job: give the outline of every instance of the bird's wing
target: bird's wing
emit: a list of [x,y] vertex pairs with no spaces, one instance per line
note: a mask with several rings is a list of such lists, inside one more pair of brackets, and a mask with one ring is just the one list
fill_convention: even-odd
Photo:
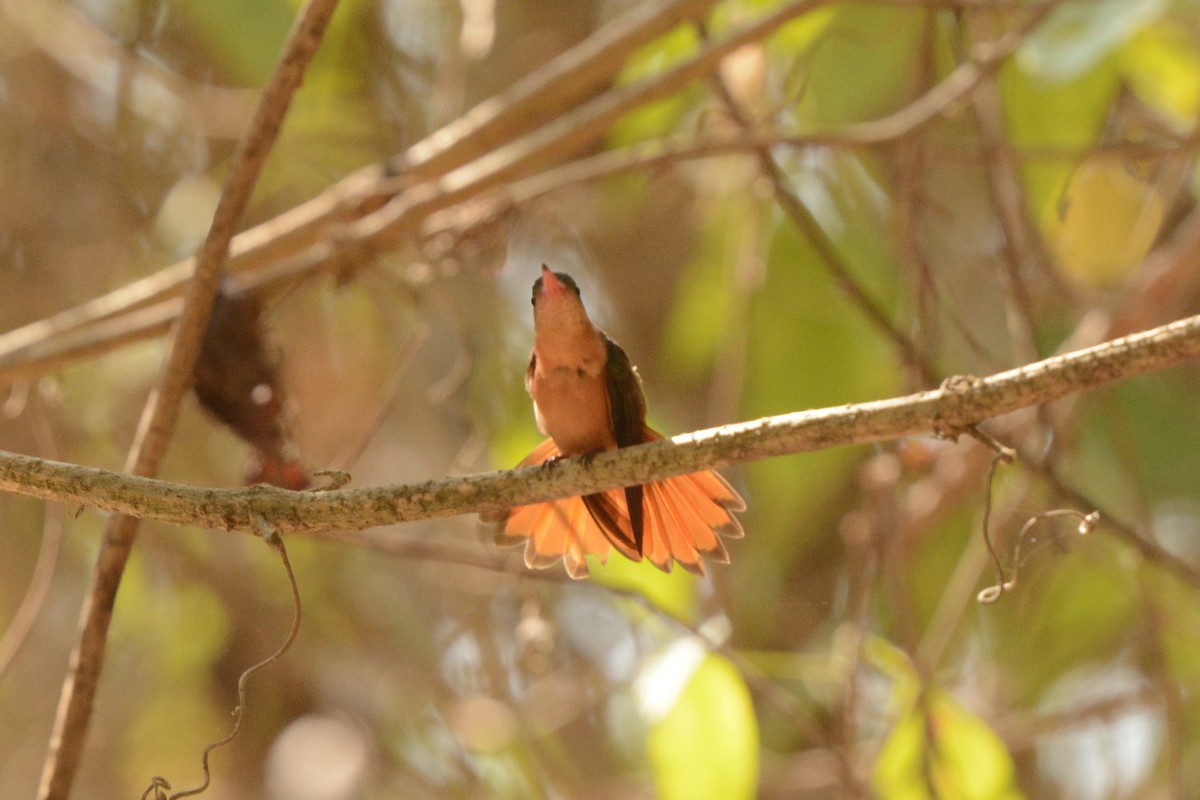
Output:
[[[613,436],[619,448],[644,443],[646,403],[639,376],[625,351],[615,342],[600,332],[606,348],[604,382]],[[585,504],[597,524],[610,533],[614,544],[625,553],[630,548],[639,556],[643,552],[645,523],[644,502],[644,488],[639,485],[624,489],[626,513],[624,517],[618,514],[609,494],[591,495],[584,497]]]

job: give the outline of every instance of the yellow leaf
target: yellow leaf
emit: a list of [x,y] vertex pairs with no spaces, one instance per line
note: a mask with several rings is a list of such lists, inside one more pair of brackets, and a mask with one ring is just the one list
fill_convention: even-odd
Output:
[[1164,201],[1155,187],[1135,174],[1134,163],[1113,154],[1100,154],[1086,160],[1070,177],[1058,205],[1048,209],[1045,219],[1046,234],[1060,269],[1069,276],[1093,286],[1109,285],[1123,279],[1138,266],[1153,244],[1162,224],[1165,211]]
[[694,661],[695,651],[672,646],[661,655],[669,661],[647,666],[661,677],[673,675],[675,680],[684,682],[674,703],[668,708],[650,709],[668,688],[658,681],[643,683],[643,694],[653,691],[653,696],[643,697],[643,710],[662,713],[656,720],[652,717],[647,739],[647,749],[658,797],[662,800],[736,800],[755,797],[758,772],[758,728],[749,692],[738,672],[727,659],[715,654],[699,652],[699,661]]

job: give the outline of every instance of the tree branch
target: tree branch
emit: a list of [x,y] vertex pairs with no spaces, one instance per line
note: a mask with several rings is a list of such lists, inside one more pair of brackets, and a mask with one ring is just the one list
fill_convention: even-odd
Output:
[[[297,17],[281,58],[263,94],[247,132],[234,159],[207,237],[198,254],[159,384],[148,398],[126,468],[136,475],[153,475],[165,454],[177,419],[180,402],[188,387],[232,239],[306,67],[317,49],[338,0],[310,0]],[[138,516],[118,516],[110,518],[81,614],[79,639],[71,655],[37,797],[47,800],[66,800],[82,757],[88,725],[103,662],[115,598],[135,539]]]
[[[1011,54],[1024,35],[1056,0],[1038,7],[1026,17],[1026,23],[982,51],[978,61],[959,65],[944,81],[906,107],[886,117],[814,136],[766,135],[737,141],[686,143],[656,153],[654,145],[580,163],[579,173],[557,167],[559,157],[601,136],[616,118],[711,72],[722,58],[743,44],[764,39],[786,22],[837,0],[799,0],[746,25],[669,71],[592,98],[595,86],[612,81],[632,51],[679,23],[703,15],[711,0],[675,0],[652,12],[636,9],[529,76],[409,148],[395,161],[401,177],[389,179],[379,164],[354,173],[311,200],[236,236],[232,243],[228,271],[232,274],[271,272],[277,281],[288,282],[362,261],[363,256],[393,247],[418,230],[429,215],[494,191],[502,205],[514,202],[506,195],[513,179],[545,174],[546,179],[529,184],[541,194],[566,180],[594,180],[608,173],[648,167],[667,161],[755,149],[774,143],[860,146],[893,141],[930,121],[972,89],[981,78]],[[0,335],[0,380],[31,376],[131,341],[160,335],[180,307],[167,301],[177,297],[194,269],[189,259],[112,292]],[[875,4],[914,7],[1010,8],[1008,0],[872,0]],[[532,199],[517,193],[514,200]]]
[[329,491],[291,492],[271,487],[224,489],[189,486],[13,454],[0,454],[0,490],[62,501],[178,524],[193,524],[223,530],[256,531],[259,517],[281,533],[317,533],[442,517],[578,495],[718,467],[830,447],[875,442],[928,433],[952,436],[981,421],[1051,401],[1105,383],[1134,377],[1200,358],[1200,315],[1147,331],[982,378],[962,376],[948,380],[941,388],[891,399],[793,413],[714,428],[598,455],[587,468],[574,458],[550,468],[534,467],[403,485]]
[[[433,179],[523,134],[547,119],[554,119],[587,98],[597,87],[613,81],[631,53],[680,22],[704,13],[715,0],[673,0],[654,10],[635,9],[526,77],[415,144],[395,159],[392,171],[402,173],[405,182]],[[227,271],[237,275],[282,261],[306,260],[312,273],[335,266],[339,260],[336,248],[320,246],[340,227],[377,209],[402,190],[402,182],[387,177],[389,170],[382,165],[372,165],[347,176],[316,197],[234,237]],[[92,343],[101,336],[91,328],[105,320],[181,295],[194,269],[194,259],[187,259],[114,291],[0,335],[0,378],[29,373],[25,364],[43,359],[46,349],[52,354],[37,372],[61,363],[61,353],[77,342]],[[84,328],[96,336],[74,335],[75,341],[61,346],[46,341],[69,335]],[[315,246],[322,254],[316,259],[309,257]]]

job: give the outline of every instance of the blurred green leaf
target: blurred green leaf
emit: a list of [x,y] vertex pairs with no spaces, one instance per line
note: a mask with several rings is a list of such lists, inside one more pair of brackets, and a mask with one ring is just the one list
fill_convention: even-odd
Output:
[[[1195,376],[1176,372],[1149,379],[1127,381],[1115,389],[1114,400],[1106,413],[1097,407],[1091,421],[1094,432],[1112,438],[1127,464],[1139,472],[1144,498],[1152,502],[1183,497],[1200,500],[1200,481],[1196,481],[1196,455],[1200,450],[1200,427],[1196,423],[1200,410],[1200,397],[1197,393]],[[1097,480],[1102,480],[1107,465],[1109,475],[1125,476],[1126,469],[1111,469],[1114,462],[1093,464]],[[1124,425],[1112,426],[1111,421],[1119,416],[1127,420]]]
[[[1012,602],[991,606],[1004,617],[1005,638],[997,642],[997,655],[1007,666],[1016,695],[1034,699],[1058,676],[1076,664],[1109,659],[1119,652],[1136,619],[1136,607],[1132,600],[1134,575],[1122,561],[1120,548],[1100,533],[1081,538],[1067,521],[1055,528],[1052,521],[1047,528],[1038,528],[1036,546],[1027,541],[1022,551],[1024,558],[1018,588],[1006,595]],[[1055,536],[1063,544],[1054,546]]]
[[871,783],[879,797],[891,800],[924,800],[928,798],[954,798],[958,800],[1016,800],[1023,796],[1016,787],[1012,760],[999,737],[981,720],[967,711],[947,693],[941,690],[932,690],[926,695],[925,710],[914,706],[902,715],[886,741],[875,766]]
[[267,161],[255,198],[269,198],[277,194],[302,197],[316,194],[344,175],[393,153],[397,145],[395,132],[373,91],[374,56],[373,37],[363,34],[375,25],[376,5],[372,0],[344,0],[332,18],[322,45],[305,75],[304,86],[295,95],[272,157]]
[[601,565],[593,559],[589,560],[592,580],[598,584],[641,595],[654,607],[674,618],[694,623],[696,617],[698,578],[677,567],[670,573],[664,573],[647,561],[633,562],[621,557],[615,550],[606,565]]
[[[799,60],[805,58],[810,49],[828,29],[838,15],[833,5],[815,9],[792,20],[775,31],[764,43],[774,63],[788,64],[793,69]],[[713,12],[710,27],[714,35],[723,35],[785,4],[786,0],[735,0],[718,4]]]
[[[826,129],[875,118],[896,110],[914,95],[917,70],[916,50],[927,18],[924,10],[842,5],[837,7],[830,19],[818,14],[808,22],[821,33],[810,54],[798,62],[799,74],[796,80],[803,89],[797,112],[804,125]],[[814,30],[797,27],[792,34],[805,41]]]
[[[1166,675],[1178,682],[1185,692],[1193,693],[1200,690],[1200,643],[1194,633],[1200,628],[1200,609],[1194,601],[1194,590],[1174,581],[1158,581],[1148,570],[1143,585],[1152,585],[1158,617],[1153,623],[1161,626],[1162,646]],[[1192,517],[1193,527],[1200,527],[1200,521]]]
[[1078,151],[1080,156],[1067,155],[1060,159],[1040,159],[1023,162],[1020,172],[1026,189],[1026,205],[1035,219],[1047,225],[1050,215],[1055,214],[1067,181],[1083,153],[1098,141],[1105,127],[1111,107],[1122,87],[1116,58],[1106,58],[1089,71],[1069,82],[1047,82],[1010,61],[999,71],[1008,133],[1013,146],[1033,148],[1059,148]]
[[[675,132],[682,117],[704,94],[703,88],[694,84],[689,88],[660,100],[641,106],[622,116],[610,130],[609,139],[612,146],[625,146],[649,139],[664,136]],[[696,52],[700,40],[693,26],[681,26],[654,41],[631,56],[618,79],[618,84],[633,84],[664,72],[677,65]]]
[[762,226],[761,220],[770,213],[751,196],[731,192],[726,201],[715,205],[700,232],[701,240],[697,243],[693,257],[682,273],[677,294],[664,335],[665,360],[683,381],[698,382],[710,373],[723,345],[730,341],[731,326],[744,324],[739,307],[750,302],[744,294],[750,287],[739,286],[733,275],[739,252],[754,245],[746,241],[746,236],[755,236]]
[[188,21],[202,40],[208,55],[214,63],[221,65],[229,80],[244,86],[257,87],[264,84],[274,68],[295,15],[295,7],[286,0],[265,0],[249,3],[238,0],[178,0],[177,9]]
[[227,709],[218,710],[196,682],[148,690],[141,686],[141,703],[129,726],[122,733],[118,758],[114,758],[126,786],[125,797],[140,797],[154,774],[165,777],[177,790],[197,786],[203,779],[200,754],[207,745],[226,736],[233,727]]
[[117,609],[127,609],[127,613],[116,615],[112,635],[118,640],[127,642],[144,641],[147,636],[156,644],[154,652],[143,655],[148,664],[156,665],[156,678],[169,685],[192,684],[201,679],[229,643],[231,628],[228,612],[219,595],[209,587],[171,577],[155,575],[143,557],[133,557],[126,570]]
[[804,53],[813,45],[821,41],[821,37],[837,17],[836,10],[830,6],[817,9],[781,27],[767,42],[768,52],[774,56],[785,57],[797,57]]
[[683,684],[674,703],[652,722],[648,733],[647,750],[658,798],[665,800],[734,800],[755,797],[758,772],[758,729],[749,692],[737,670],[723,657],[711,653],[694,655],[676,643],[655,658],[667,661],[651,662],[647,669],[665,673],[646,690],[654,693],[653,702],[669,701],[667,683]]
[[872,785],[878,796],[890,800],[923,800],[935,798],[954,798],[958,800],[1016,800],[1022,796],[1016,788],[1013,762],[1002,741],[983,721],[968,711],[951,695],[942,689],[930,688],[922,693],[919,675],[902,651],[877,638],[867,643],[868,662],[893,681],[891,705],[897,720],[883,745],[872,774]]
[[1159,235],[1166,211],[1166,203],[1156,185],[1137,176],[1130,160],[1112,153],[1088,157],[1070,176],[1052,213],[1044,214],[1043,228],[1059,269],[1084,285],[1109,286],[1117,284],[1139,266]]
[[[790,220],[781,219],[770,243],[767,278],[754,297],[750,312],[743,412],[748,418],[873,399],[889,395],[902,383],[893,348],[859,310],[850,303]],[[858,448],[833,448],[746,466],[751,492],[747,529],[774,532],[772,540],[756,539],[753,546],[759,561],[754,580],[744,587],[751,607],[770,602],[782,576],[812,541],[826,537],[839,511],[827,501],[848,478],[862,451]],[[832,229],[830,235],[849,268],[878,302],[887,301],[891,264],[878,206],[855,202],[844,195],[829,195],[830,202],[821,213]],[[817,205],[835,177],[856,172],[857,166],[845,170],[819,162],[806,177],[797,173],[796,182],[810,184],[801,193]]]
[[1200,53],[1197,49],[1193,30],[1167,21],[1162,21],[1144,28],[1124,43],[1120,53],[1120,64],[1122,72],[1130,87],[1145,104],[1169,117],[1182,131],[1191,126],[1200,110]]

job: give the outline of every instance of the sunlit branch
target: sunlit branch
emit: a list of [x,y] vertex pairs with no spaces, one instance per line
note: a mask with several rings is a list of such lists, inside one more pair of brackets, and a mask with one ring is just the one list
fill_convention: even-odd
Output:
[[329,491],[290,492],[270,487],[223,489],[188,486],[13,454],[0,457],[0,490],[61,501],[173,523],[243,531],[256,531],[259,517],[282,533],[333,531],[455,515],[578,495],[710,468],[838,446],[875,442],[922,434],[951,436],[988,419],[1041,404],[1108,382],[1130,378],[1200,358],[1200,320],[1199,316],[983,378],[959,377],[934,390],[891,399],[793,413],[719,427],[598,455],[587,468],[574,458],[547,469],[538,467],[403,485]]
[[[630,53],[682,21],[705,12],[713,0],[675,0],[651,11],[634,9],[522,80],[411,146],[391,166],[373,165],[347,176],[316,197],[234,237],[227,272],[235,274],[269,268],[281,262],[301,262],[307,265],[305,275],[339,267],[345,259],[330,243],[339,228],[375,210],[411,183],[430,179],[462,165],[557,115],[594,93],[596,87],[612,82]],[[50,339],[180,295],[195,267],[194,259],[187,259],[114,291],[67,310],[0,335],[0,377],[22,370],[30,351]],[[62,348],[56,349],[54,364],[66,359]]]
[[[616,118],[712,72],[724,57],[743,44],[764,39],[783,24],[835,0],[808,0],[791,4],[715,42],[675,69],[595,98],[566,113],[551,113],[580,102],[595,85],[612,79],[634,49],[675,24],[702,14],[711,2],[680,0],[646,16],[636,13],[604,29],[537,72],[414,145],[398,159],[399,177],[392,177],[378,164],[347,177],[319,196],[234,238],[227,271],[244,275],[256,286],[272,286],[325,272],[348,269],[420,232],[430,215],[494,192],[504,206],[529,200],[561,186],[666,163],[735,152],[750,152],[768,145],[858,147],[891,142],[930,122],[970,91],[982,76],[1006,59],[1052,3],[1043,3],[1028,15],[1023,25],[982,50],[977,60],[961,65],[925,95],[887,117],[828,132],[770,132],[732,140],[672,143],[635,148],[612,156],[559,167],[561,157],[602,135]],[[0,379],[32,376],[128,342],[160,335],[178,311],[164,302],[179,294],[195,267],[189,259],[80,306],[0,335]],[[875,4],[920,7],[1010,7],[1009,3],[959,1],[875,0]],[[508,197],[505,180],[529,180]],[[541,102],[553,103],[539,111],[542,128],[532,122]],[[125,314],[150,307],[139,315],[125,322]]]

